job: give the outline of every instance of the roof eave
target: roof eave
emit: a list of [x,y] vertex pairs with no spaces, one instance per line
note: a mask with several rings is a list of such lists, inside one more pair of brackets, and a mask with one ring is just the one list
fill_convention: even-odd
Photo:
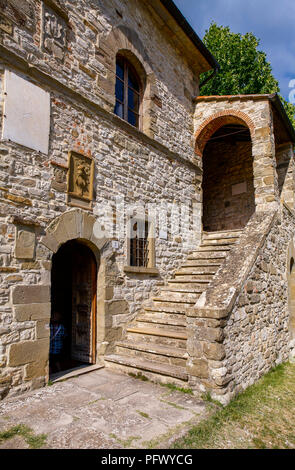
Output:
[[288,116],[280,98],[277,92],[273,94],[269,95],[269,99],[270,101],[273,105],[280,116],[283,122],[287,132],[290,137],[290,141],[295,144],[295,131],[293,126]]

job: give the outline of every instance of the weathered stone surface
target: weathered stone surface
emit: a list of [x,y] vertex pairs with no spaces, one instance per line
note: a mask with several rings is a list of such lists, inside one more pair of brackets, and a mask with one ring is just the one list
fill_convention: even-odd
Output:
[[40,362],[44,361],[48,359],[49,349],[49,338],[47,339],[42,339],[35,341],[26,341],[12,344],[9,348],[8,359],[8,366],[12,367],[24,365],[33,362]]
[[38,285],[32,286],[28,286],[20,285],[13,288],[12,293],[12,302],[14,305],[21,304],[25,304],[48,303],[50,300],[50,286],[41,286],[43,285],[37,286]]
[[25,371],[25,380],[28,381],[41,377],[43,377],[46,375],[47,359],[43,360],[43,361],[39,359],[38,361],[27,364],[24,369]]
[[17,230],[17,233],[15,247],[15,257],[17,258],[28,259],[32,259],[34,258],[35,248],[35,234],[32,230],[22,228]]
[[225,358],[225,349],[223,345],[222,344],[214,343],[204,343],[203,349],[204,353],[207,358],[207,359],[218,360],[216,361],[221,360]]
[[36,322],[36,339],[38,339],[49,338],[50,334],[50,325],[48,320],[43,321],[43,320]]
[[205,379],[209,377],[209,370],[208,363],[206,360],[202,359],[193,359],[192,363],[187,366],[187,370],[189,375],[195,376],[201,378],[205,378]]
[[14,316],[16,321],[19,322],[35,320],[49,320],[51,312],[51,303],[39,303],[37,304],[20,304],[14,306]]

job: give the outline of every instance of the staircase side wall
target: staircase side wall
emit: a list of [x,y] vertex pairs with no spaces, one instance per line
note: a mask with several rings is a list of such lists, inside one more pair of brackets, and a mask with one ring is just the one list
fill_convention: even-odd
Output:
[[295,217],[284,206],[272,227],[260,251],[256,261],[243,287],[223,330],[224,336],[225,359],[219,367],[211,371],[212,375],[223,377],[224,381],[230,380],[224,388],[226,395],[230,397],[251,385],[274,366],[288,360],[292,346],[289,328],[290,315],[288,304],[288,273],[289,259],[288,250],[293,241],[295,230]]
[[188,341],[187,346],[189,357],[187,364],[187,369],[190,376],[190,385],[201,392],[209,392],[211,396],[226,404],[232,397],[256,381],[274,366],[287,360],[290,354],[294,353],[294,346],[290,331],[289,294],[288,288],[291,257],[294,253],[295,216],[293,212],[282,204],[280,210],[273,215],[254,215],[237,244],[207,290],[187,316]]

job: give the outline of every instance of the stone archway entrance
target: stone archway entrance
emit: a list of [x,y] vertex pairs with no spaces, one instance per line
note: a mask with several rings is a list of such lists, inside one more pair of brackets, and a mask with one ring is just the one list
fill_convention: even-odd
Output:
[[203,228],[205,232],[211,232],[229,230],[239,230],[244,228],[250,218],[255,211],[255,197],[253,167],[252,146],[251,134],[249,128],[243,123],[233,118],[231,123],[220,126],[210,137],[207,141],[203,151],[203,181],[202,185],[203,195]]
[[[96,303],[97,281],[97,264],[92,250],[81,241],[72,240],[63,244],[53,256],[52,261],[51,284],[51,354],[54,349],[54,344],[58,337],[53,335],[58,331],[58,335],[65,330],[66,335],[62,340],[63,346],[61,352],[58,356],[50,354],[50,369],[52,373],[74,368],[84,364],[94,364],[96,360]],[[60,324],[65,327],[58,330]]]

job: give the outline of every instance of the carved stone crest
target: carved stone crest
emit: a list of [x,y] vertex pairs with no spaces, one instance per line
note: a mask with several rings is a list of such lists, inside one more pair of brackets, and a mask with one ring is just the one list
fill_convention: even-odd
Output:
[[56,12],[43,2],[42,36],[42,45],[43,49],[52,54],[57,58],[61,60],[65,57],[64,56],[67,40],[67,25],[65,20]]
[[51,162],[54,167],[53,171],[54,175],[51,184],[52,188],[56,190],[56,191],[65,192],[67,187],[67,168],[61,165]]
[[35,231],[27,227],[18,227],[16,230],[15,253],[15,258],[26,259],[33,259],[35,251]]
[[94,163],[92,158],[83,155],[73,151],[69,153],[69,161],[68,168],[69,166],[68,177],[68,202],[72,205],[76,205],[81,206],[87,208],[91,208],[91,202],[93,198],[93,189],[94,167]]

